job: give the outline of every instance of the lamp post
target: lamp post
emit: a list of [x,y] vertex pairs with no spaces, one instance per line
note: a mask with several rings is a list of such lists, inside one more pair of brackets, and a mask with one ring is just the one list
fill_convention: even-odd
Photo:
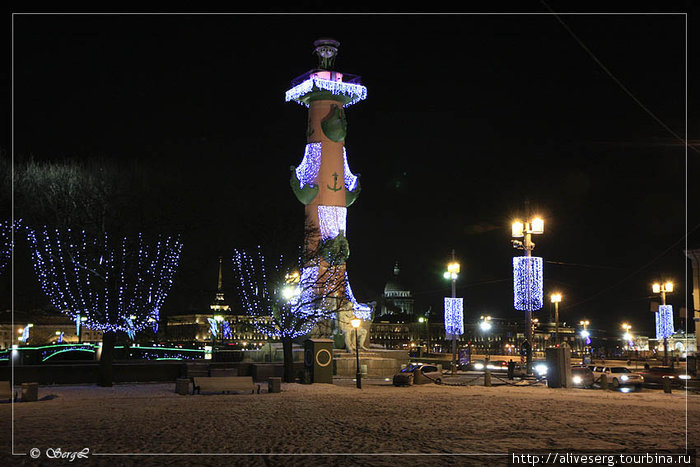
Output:
[[587,320],[580,320],[579,325],[583,326],[583,330],[580,333],[582,339],[583,345],[583,350],[584,356],[586,353],[587,341],[590,335],[590,334],[587,330],[587,326],[591,323]]
[[[652,288],[653,293],[660,295],[662,304],[664,307],[666,304],[666,293],[673,293],[673,283],[668,280],[665,284],[653,283]],[[664,366],[668,365],[668,342],[666,332],[664,332],[663,340],[664,348]]]
[[78,344],[82,343],[82,339],[84,323],[87,321],[87,317],[83,316],[79,316],[78,336]]
[[361,380],[361,376],[359,356],[358,337],[358,330],[362,320],[356,317],[351,320],[351,324],[355,331],[355,338],[356,360],[356,385],[358,389],[362,389]]
[[[418,331],[419,337],[419,344],[422,348],[422,346],[421,342],[423,342],[423,324],[425,323],[426,319],[426,318],[422,316],[418,318],[419,327],[418,325],[419,333]],[[426,345],[426,352],[428,351],[427,348],[427,342]]]
[[[530,257],[535,244],[532,240],[532,234],[543,234],[544,230],[544,219],[537,217],[531,220],[527,218],[525,221],[515,220],[512,224],[512,237],[517,238],[521,238],[524,240],[511,240],[514,248],[523,250],[526,257]],[[532,351],[533,332],[531,322],[531,312],[529,303],[525,310],[526,314],[526,339],[527,343],[526,368],[527,375],[532,373]],[[527,284],[527,292],[529,295],[531,284],[531,277]]]
[[486,338],[486,334],[492,327],[491,320],[491,316],[481,316],[479,326],[484,334],[485,346],[486,353],[485,360],[486,366],[488,366],[489,356],[489,344]]
[[622,323],[621,327],[625,330],[625,334],[624,332],[623,337],[627,344],[626,347],[628,357],[629,355],[629,349],[630,345],[629,345],[632,340],[632,335],[630,332],[632,326],[627,323]]
[[[452,250],[452,260],[447,266],[447,270],[444,274],[444,278],[451,279],[452,283],[451,297],[456,299],[456,281],[458,277],[460,270],[460,265],[455,259],[455,252],[456,251]],[[457,348],[457,335],[453,331],[452,336],[452,367],[451,371],[452,375],[456,375],[456,371],[457,367],[456,364],[457,356],[456,358]]]
[[559,347],[559,304],[561,301],[562,297],[561,293],[553,293],[550,297],[552,302],[555,306],[555,341],[554,343],[555,347]]

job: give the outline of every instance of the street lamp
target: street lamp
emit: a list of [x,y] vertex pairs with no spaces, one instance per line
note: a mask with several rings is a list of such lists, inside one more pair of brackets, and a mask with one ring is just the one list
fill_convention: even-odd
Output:
[[[512,224],[512,237],[517,238],[522,238],[522,240],[511,240],[513,247],[524,251],[523,256],[530,258],[535,245],[532,239],[532,235],[544,234],[544,220],[539,216],[532,219],[526,219],[525,221],[515,220]],[[537,281],[538,277],[532,278],[531,273],[530,265],[526,263],[525,298],[525,302],[522,308],[516,306],[516,309],[524,310],[526,313],[525,322],[527,323],[526,330],[527,351],[526,360],[526,368],[527,374],[532,374],[532,357],[533,331],[531,325],[531,318],[532,308],[538,309],[542,307],[540,303],[538,307],[533,307],[533,297],[531,297],[533,285],[533,279]],[[519,299],[516,295],[516,303]],[[541,289],[538,294],[541,296]],[[517,294],[517,290],[513,291]]]
[[356,384],[357,388],[362,389],[361,382],[361,376],[359,356],[358,337],[358,331],[361,324],[361,319],[355,317],[351,320],[351,324],[355,331],[355,337],[356,359]]
[[486,338],[486,334],[492,327],[491,320],[491,316],[481,316],[479,326],[484,334],[485,349],[486,353],[485,360],[485,365],[488,366],[489,360],[489,343]]
[[629,353],[630,344],[632,341],[632,335],[629,330],[633,327],[627,323],[622,323],[621,327],[626,331],[623,335],[623,339],[627,342],[627,353]]
[[578,322],[583,328],[583,329],[580,333],[583,343],[583,352],[585,355],[586,351],[587,344],[590,334],[587,330],[587,326],[591,323],[587,320],[582,320]]
[[78,344],[82,343],[82,337],[84,324],[87,320],[87,317],[83,316],[79,316],[78,333]]
[[559,347],[559,340],[558,336],[559,332],[559,304],[562,299],[561,293],[554,293],[550,295],[551,301],[555,306],[555,347]]
[[[452,249],[452,261],[447,265],[447,269],[444,274],[445,279],[451,279],[452,283],[452,298],[456,299],[456,281],[460,272],[460,263],[455,260],[455,251]],[[454,331],[452,334],[452,370],[451,368],[452,375],[456,375],[457,366],[456,362],[457,358],[456,356],[457,352],[457,335]]]
[[[665,307],[666,305],[666,293],[672,293],[674,286],[672,282],[668,281],[663,284],[657,283],[652,284],[652,290],[654,294],[659,294],[661,298],[661,305]],[[664,351],[664,365],[668,365],[668,339],[667,330],[664,322],[663,330],[664,329],[663,335]],[[663,316],[658,316],[658,320],[665,320],[665,315]],[[658,314],[661,315],[661,309]]]

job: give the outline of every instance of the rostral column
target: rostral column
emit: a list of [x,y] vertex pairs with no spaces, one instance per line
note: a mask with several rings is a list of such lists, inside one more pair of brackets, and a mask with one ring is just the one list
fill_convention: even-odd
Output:
[[[350,319],[357,317],[368,321],[371,317],[372,307],[357,302],[352,293],[345,268],[345,264],[349,254],[346,223],[347,209],[357,198],[361,189],[358,176],[352,174],[349,168],[345,146],[347,127],[345,112],[346,108],[366,98],[367,88],[361,85],[359,76],[345,74],[332,70],[339,43],[332,39],[320,39],[314,42],[315,52],[318,58],[318,67],[296,78],[285,95],[285,102],[293,101],[308,107],[307,141],[302,162],[292,169],[290,184],[299,201],[305,205],[306,233],[306,247],[308,251],[318,251],[318,256],[307,264],[302,273],[302,281],[322,276],[332,264],[333,272],[342,283],[337,295],[345,300],[337,315],[337,329],[345,333],[346,348],[354,351],[354,339],[350,338],[351,332]],[[368,325],[366,321],[360,329],[359,337],[360,347],[364,349]]]

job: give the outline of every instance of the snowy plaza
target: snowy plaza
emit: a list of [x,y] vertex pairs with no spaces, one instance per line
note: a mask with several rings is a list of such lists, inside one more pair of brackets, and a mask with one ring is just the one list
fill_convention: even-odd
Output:
[[[360,392],[351,380],[338,380],[333,384],[283,384],[281,393],[267,394],[264,384],[260,394],[177,395],[172,384],[126,384],[105,388],[90,386],[41,386],[38,402],[14,404],[14,432],[16,453],[29,453],[32,448],[40,449],[40,459],[47,463],[46,450],[59,448],[64,452],[79,452],[89,447],[88,461],[92,464],[109,465],[391,465],[407,462],[417,465],[507,465],[510,452],[652,452],[685,450],[687,432],[689,446],[697,446],[697,427],[700,416],[699,396],[678,391],[668,394],[654,390],[626,393],[599,390],[551,389],[544,387],[418,385],[400,388],[380,380],[367,380]],[[10,431],[10,404],[1,404],[0,413],[6,431]],[[38,465],[28,456],[11,458],[12,464]]]

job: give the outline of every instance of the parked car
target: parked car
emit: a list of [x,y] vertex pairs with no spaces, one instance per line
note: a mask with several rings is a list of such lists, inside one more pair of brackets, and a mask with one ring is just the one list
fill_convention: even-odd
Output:
[[431,383],[440,383],[442,380],[442,375],[437,366],[424,364],[410,364],[393,376],[393,384],[396,386]]
[[572,374],[572,380],[574,387],[578,387],[587,388],[593,387],[594,381],[593,371],[589,367],[583,366],[575,366],[571,368]]
[[660,387],[663,385],[664,379],[670,379],[672,387],[681,388],[685,388],[691,380],[691,375],[686,374],[668,367],[653,367],[640,371],[640,373],[644,379],[644,387]]
[[625,367],[596,366],[593,371],[594,377],[597,381],[604,373],[606,375],[608,384],[615,388],[623,386],[634,386],[641,389],[644,379],[639,373],[635,373]]

